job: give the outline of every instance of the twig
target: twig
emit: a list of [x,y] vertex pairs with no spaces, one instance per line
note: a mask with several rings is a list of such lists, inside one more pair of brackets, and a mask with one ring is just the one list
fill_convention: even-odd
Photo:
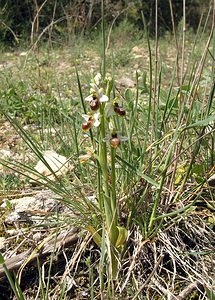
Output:
[[12,34],[14,38],[18,45],[19,41],[19,40],[16,35],[14,31],[6,24],[2,21],[0,21],[1,24],[7,28],[5,29],[8,29]]
[[190,284],[182,291],[181,291],[177,297],[178,300],[182,300],[186,299],[186,297],[192,293],[196,288],[197,290],[197,288],[199,284],[196,280],[195,282],[194,282]]
[[[11,258],[5,260],[5,263],[7,267],[10,272],[14,271],[18,269],[24,264],[26,260],[28,260],[31,253],[32,253],[32,249],[30,249],[26,251]],[[78,239],[78,230],[77,228],[73,228],[65,238],[60,234],[57,238],[56,247],[56,251],[58,251],[63,247],[65,248],[72,244],[74,244]],[[52,238],[48,243],[44,245],[40,252],[35,253],[32,257],[30,261],[28,261],[32,263],[37,258],[43,258],[47,256],[49,254],[53,252],[53,242],[55,238]],[[0,280],[4,279],[5,275],[5,274],[4,270],[2,266],[0,266]]]
[[113,26],[118,17],[126,11],[130,6],[129,6],[125,8],[120,12],[119,11],[113,20],[110,26],[110,27],[107,38],[106,50],[105,50],[106,52],[109,48],[110,44],[110,38]]
[[146,240],[142,241],[135,253],[134,253],[132,262],[131,263],[129,268],[128,273],[126,280],[125,280],[123,285],[121,291],[123,291],[130,277],[131,273],[134,268],[136,263],[136,259],[138,255],[142,249],[142,248],[145,244],[149,242],[149,240]]
[[179,300],[179,298],[173,295],[169,290],[164,288],[157,279],[153,278],[151,280],[156,286],[167,298],[168,299],[173,300],[171,299]]
[[137,298],[142,291],[148,284],[151,280],[153,276],[160,264],[163,258],[163,255],[161,255],[158,260],[153,269],[151,273],[148,277],[146,281],[144,283],[139,289],[135,296],[131,299],[133,300],[137,299]]

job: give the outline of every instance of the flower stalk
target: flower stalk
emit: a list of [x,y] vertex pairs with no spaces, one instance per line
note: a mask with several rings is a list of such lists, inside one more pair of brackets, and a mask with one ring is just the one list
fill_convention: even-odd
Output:
[[[108,177],[109,177],[108,171],[107,156],[107,145],[105,141],[104,141],[106,136],[105,123],[104,107],[102,104],[100,110],[101,118],[101,134],[100,145],[100,149],[99,154],[101,167],[104,186],[104,206],[105,214],[107,229],[111,243],[115,245],[117,238],[118,231],[116,225],[117,227],[117,221],[116,223],[117,216],[113,216],[117,214],[116,213],[113,209],[114,205],[116,208],[116,204],[113,203],[116,202],[116,196],[114,200],[113,195],[113,191],[111,196],[109,189]],[[114,165],[114,170],[113,172],[113,163],[111,166],[111,176],[114,172],[114,180],[115,182],[115,167]],[[111,180],[113,180],[112,175]]]
[[111,147],[111,180],[112,190],[111,205],[113,216],[113,221],[116,227],[118,224],[117,208],[116,195],[116,175],[115,162],[116,148]]
[[[93,127],[97,127],[97,134],[98,148],[94,156],[97,161],[97,166],[98,172],[97,177],[98,207],[103,213],[104,219],[103,219],[109,241],[110,249],[107,253],[110,253],[110,266],[113,279],[116,279],[118,271],[118,251],[124,242],[127,236],[127,229],[118,226],[117,195],[116,164],[116,152],[121,143],[122,142],[127,140],[127,138],[121,136],[120,132],[116,130],[118,126],[116,120],[119,117],[124,117],[126,114],[124,108],[114,100],[110,100],[113,86],[113,82],[111,78],[105,78],[101,84],[102,77],[98,73],[94,78],[91,83],[90,95],[85,98],[85,101],[89,102],[89,106],[90,112],[81,116],[83,116],[85,120],[82,124],[83,131],[94,131]],[[100,248],[100,242],[101,238],[100,233],[96,233],[96,239],[94,236],[94,240]],[[95,235],[95,229],[91,226],[89,231]],[[110,155],[110,164],[108,160],[108,152]],[[103,88],[100,86],[105,86],[105,93],[103,92]]]

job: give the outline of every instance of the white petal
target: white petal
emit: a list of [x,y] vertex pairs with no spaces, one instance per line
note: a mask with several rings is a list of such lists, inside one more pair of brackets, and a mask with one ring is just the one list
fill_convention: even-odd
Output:
[[103,88],[98,88],[98,95],[100,99],[103,95],[103,91],[104,92]]
[[94,120],[98,120],[100,117],[100,112],[96,112],[94,115]]
[[94,80],[97,86],[98,85],[99,85],[102,77],[100,73],[98,73],[94,78]]
[[89,121],[90,120],[90,116],[86,114],[82,114],[82,117],[86,120],[84,121]]
[[98,127],[100,124],[100,113],[98,112],[97,111],[94,115],[94,124],[92,124],[96,127]]
[[91,87],[90,91],[93,92],[95,92],[98,96],[99,94],[99,90],[98,86],[94,83],[90,83]]
[[128,141],[128,137],[121,137],[120,135],[120,140],[121,142]]
[[98,127],[100,124],[100,120],[98,119],[96,120],[95,120],[93,125],[96,127]]
[[89,95],[89,96],[85,98],[85,101],[89,101],[89,102],[93,100],[93,95]]
[[101,102],[107,102],[109,100],[108,96],[104,95],[103,94],[99,100]]
[[114,125],[112,121],[110,121],[109,124],[109,128],[111,132],[114,130]]

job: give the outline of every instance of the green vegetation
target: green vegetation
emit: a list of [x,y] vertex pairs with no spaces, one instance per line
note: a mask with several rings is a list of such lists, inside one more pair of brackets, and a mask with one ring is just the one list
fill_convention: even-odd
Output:
[[[30,41],[31,45],[35,43],[54,40],[55,45],[59,40],[70,43],[72,35],[76,34],[87,35],[96,29],[101,19],[101,5],[100,1],[86,1],[76,0],[72,1],[62,0],[55,1],[37,0],[33,1],[25,0],[21,1],[5,0],[0,0],[0,40],[5,44],[16,47],[22,45],[23,41]],[[118,25],[125,21],[130,23],[136,28],[143,29],[143,24],[141,14],[143,11],[147,25],[147,29],[151,35],[155,34],[155,25],[156,13],[155,7],[157,4],[158,20],[158,34],[163,35],[167,30],[172,31],[172,27],[171,6],[174,13],[174,20],[176,28],[179,25],[183,16],[183,5],[181,0],[167,1],[155,1],[147,0],[143,1],[137,0],[132,1],[126,0],[115,1],[111,0],[106,2],[105,13],[105,23]],[[213,14],[212,9],[213,1],[203,0],[185,0],[186,16],[186,21],[187,25],[195,30],[198,28],[200,18],[204,25]],[[211,21],[206,25],[209,30],[211,25]]]
[[[141,13],[141,0],[137,6],[129,6],[127,17],[114,23],[105,30],[105,15],[102,5],[102,19],[97,29],[81,37],[67,36],[69,43],[65,46],[55,46],[55,40],[52,34],[38,44],[35,39],[27,51],[2,52],[0,75],[0,140],[1,146],[0,167],[0,200],[3,204],[1,215],[1,236],[7,240],[7,245],[1,247],[0,262],[9,281],[2,281],[0,268],[0,286],[4,299],[11,299],[12,291],[18,299],[36,298],[41,299],[201,299],[214,299],[213,277],[214,251],[214,187],[207,181],[214,173],[214,128],[215,114],[214,91],[215,87],[214,72],[215,42],[214,26],[208,18],[202,18],[194,30],[189,27],[185,32],[185,18],[176,21],[174,33],[167,32],[158,38],[158,28],[145,23],[156,19],[155,9],[150,20],[147,14],[151,8],[149,3],[145,14]],[[30,202],[22,196],[36,195],[42,191],[43,196],[35,197],[35,209],[26,205],[25,215],[22,210],[19,219],[13,219],[10,214],[17,205],[15,198]],[[12,249],[18,254],[30,250],[13,277],[6,261]],[[74,244],[60,248],[58,239],[61,233],[66,232],[63,240],[75,225],[80,230]],[[41,254],[50,240],[51,244],[49,259],[45,261]],[[140,30],[131,19],[137,15],[142,24]],[[46,168],[46,173],[34,167],[39,160]],[[49,159],[50,150],[62,155]],[[64,155],[66,159],[60,168],[55,168]],[[50,204],[50,197],[57,198],[57,204]],[[33,256],[37,262],[37,266],[30,264]],[[40,197],[44,200],[43,206],[37,204]],[[208,17],[213,9],[207,6]],[[47,14],[51,6],[46,6]]]

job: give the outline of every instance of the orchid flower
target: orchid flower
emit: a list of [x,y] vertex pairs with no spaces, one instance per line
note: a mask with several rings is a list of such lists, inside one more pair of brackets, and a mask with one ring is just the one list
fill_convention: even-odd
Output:
[[85,98],[85,102],[86,101],[90,102],[90,107],[92,111],[97,111],[100,105],[100,103],[105,102],[106,102],[109,100],[108,96],[107,96],[103,93],[103,89],[101,88],[99,88],[99,86],[101,78],[101,74],[98,73],[94,78],[93,82],[90,84],[91,86],[90,92],[91,94]]
[[119,146],[120,146],[121,142],[129,141],[128,140],[128,138],[121,135],[120,132],[113,130],[110,135],[106,136],[107,137],[103,140],[106,142],[109,142],[111,147],[116,148]]
[[82,116],[85,120],[84,124],[83,122],[82,124],[82,128],[84,131],[88,131],[90,128],[94,126],[97,127],[100,125],[100,113],[98,112],[94,114],[82,114]]
[[115,114],[116,114],[120,116],[125,116],[126,114],[126,113],[125,109],[121,106],[120,106],[118,102],[118,98],[115,98],[113,101],[108,103],[105,108],[107,117],[110,117],[114,115]]

